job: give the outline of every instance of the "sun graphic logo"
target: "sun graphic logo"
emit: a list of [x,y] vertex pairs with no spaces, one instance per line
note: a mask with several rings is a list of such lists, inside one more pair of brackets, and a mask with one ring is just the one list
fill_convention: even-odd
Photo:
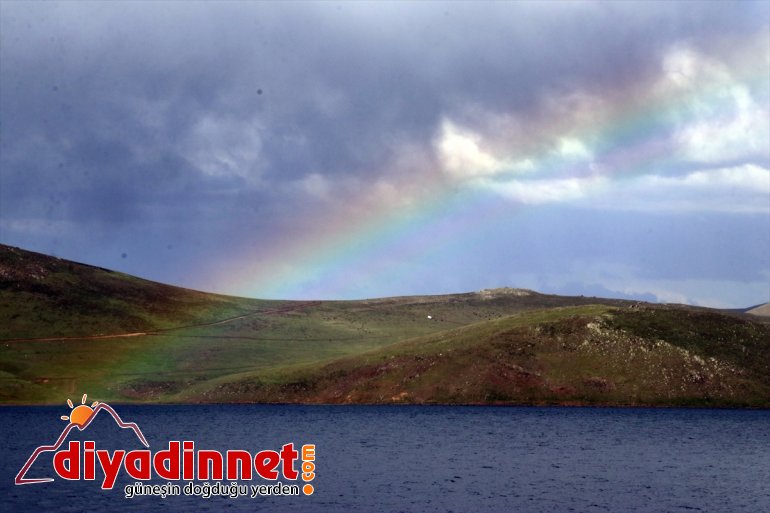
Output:
[[27,460],[15,478],[15,484],[19,485],[52,482],[54,478],[29,478],[25,476],[41,453],[58,451],[65,441],[70,431],[76,427],[80,432],[86,429],[101,411],[106,411],[121,429],[131,429],[143,445],[149,449],[149,445],[141,430],[137,424],[132,422],[124,422],[115,410],[106,403],[95,401],[90,406],[86,404],[87,400],[87,394],[83,394],[80,405],[75,407],[70,399],[66,399],[71,411],[69,416],[61,416],[60,418],[68,423],[54,444],[37,447]]
[[68,406],[73,410],[69,416],[60,416],[61,420],[70,421],[70,423],[75,424],[81,431],[83,428],[94,413],[94,409],[99,403],[95,401],[90,407],[86,405],[87,394],[83,394],[81,401],[81,405],[74,407],[71,400],[67,399]]
[[[209,492],[193,481],[202,482],[231,497],[269,495],[312,495],[316,489],[311,483],[316,477],[316,447],[314,443],[297,446],[292,442],[285,443],[278,449],[266,449],[255,451],[232,449],[222,452],[215,449],[197,448],[194,440],[169,440],[166,446],[152,452],[144,435],[136,423],[123,421],[116,411],[106,403],[97,401],[87,405],[88,394],[83,394],[79,405],[75,406],[69,398],[67,404],[71,410],[69,415],[61,417],[67,424],[54,444],[37,447],[15,477],[15,485],[52,482],[52,477],[26,477],[32,466],[42,453],[53,452],[52,465],[54,474],[65,480],[96,480],[99,473],[103,490],[112,490],[120,475],[136,480],[135,484],[126,486],[126,499],[144,493],[144,482],[156,478],[164,480],[168,485],[180,480],[189,481],[184,490],[184,495],[199,495],[208,497]],[[85,431],[101,412],[107,412],[120,428],[132,430],[144,448],[107,450],[98,448],[94,440],[70,440],[63,449],[68,434],[74,429]],[[233,483],[256,479],[267,481],[272,484],[237,485]],[[173,495],[183,491],[173,484]],[[215,485],[208,485],[209,481],[215,481]],[[230,485],[221,484],[226,480]]]

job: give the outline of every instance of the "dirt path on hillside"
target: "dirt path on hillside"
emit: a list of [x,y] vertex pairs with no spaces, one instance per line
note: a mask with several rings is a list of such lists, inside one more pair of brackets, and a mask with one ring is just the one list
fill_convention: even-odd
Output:
[[27,338],[0,339],[0,343],[23,342],[37,342],[54,341],[77,340],[98,340],[122,338],[128,338],[144,336],[162,335],[174,331],[186,329],[209,327],[225,324],[246,318],[261,315],[276,315],[301,310],[308,307],[319,305],[321,301],[309,301],[271,309],[254,311],[241,315],[205,323],[192,324],[141,332],[137,332],[101,335],[70,336]]

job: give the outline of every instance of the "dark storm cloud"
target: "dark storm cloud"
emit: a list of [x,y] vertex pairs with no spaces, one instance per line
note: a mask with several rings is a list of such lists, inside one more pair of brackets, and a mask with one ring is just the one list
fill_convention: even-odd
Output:
[[290,230],[292,221],[281,214],[304,211],[306,199],[289,195],[286,185],[313,172],[330,178],[347,176],[374,180],[406,140],[429,148],[444,117],[455,119],[472,128],[485,129],[479,112],[514,113],[524,120],[537,115],[549,96],[577,89],[611,90],[647,80],[659,70],[661,53],[678,41],[707,48],[715,34],[751,32],[758,24],[750,6],[719,3],[495,4],[408,4],[132,3],[47,3],[3,2],[1,40],[0,214],[5,222],[32,218],[117,230],[129,223],[156,224],[156,238],[182,232],[217,233],[219,238],[233,239],[248,226],[251,238],[266,237],[274,230]]

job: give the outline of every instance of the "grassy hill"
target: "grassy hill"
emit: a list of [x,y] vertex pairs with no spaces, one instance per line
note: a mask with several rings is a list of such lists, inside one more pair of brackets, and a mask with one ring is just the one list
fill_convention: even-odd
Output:
[[522,313],[406,341],[327,364],[297,369],[292,373],[262,373],[238,382],[223,383],[205,394],[208,399],[217,401],[240,400],[340,403],[500,403],[597,405],[704,406],[770,406],[770,327],[717,313],[667,307],[617,308],[600,305],[556,308]]
[[597,298],[551,296],[520,289],[500,289],[464,294],[391,298],[371,300],[302,302],[257,300],[208,294],[154,283],[118,273],[0,245],[0,403],[58,403],[65,397],[83,393],[102,401],[127,402],[262,402],[614,404],[770,406],[770,328],[747,315],[681,306],[666,306]]

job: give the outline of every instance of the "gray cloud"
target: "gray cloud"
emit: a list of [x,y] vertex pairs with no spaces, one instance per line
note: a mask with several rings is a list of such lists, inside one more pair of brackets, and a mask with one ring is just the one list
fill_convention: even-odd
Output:
[[[374,181],[390,171],[405,141],[429,150],[446,117],[494,138],[489,113],[512,115],[534,130],[552,98],[579,90],[607,96],[650,81],[659,74],[661,55],[677,42],[719,57],[726,49],[720,42],[762,29],[762,5],[717,3],[608,3],[585,5],[569,3],[288,4],[256,3],[47,3],[3,2],[1,22],[0,216],[6,221],[70,222],[73,230],[100,230],[103,245],[109,239],[155,248],[185,232],[188,245],[203,244],[208,258],[224,240],[236,246],[270,239],[274,233],[301,233],[306,226],[303,216],[323,207],[291,192],[289,184],[315,173],[337,182],[349,178]],[[137,224],[145,226],[155,241],[129,242],[128,236]],[[27,234],[23,237],[45,251],[52,240]],[[349,199],[342,188],[334,192],[341,203]]]

